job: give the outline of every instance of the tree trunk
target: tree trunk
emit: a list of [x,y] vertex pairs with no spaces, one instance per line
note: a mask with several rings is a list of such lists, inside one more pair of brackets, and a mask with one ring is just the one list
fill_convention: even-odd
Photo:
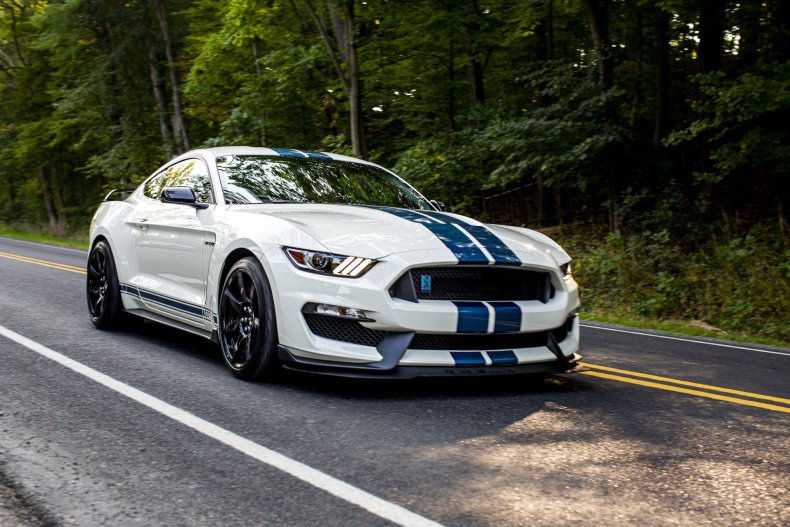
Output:
[[[367,158],[367,150],[362,103],[362,91],[357,48],[354,38],[354,23],[353,0],[346,0],[344,7],[344,23],[345,29],[347,65],[349,84],[350,89],[348,95],[350,102],[350,122],[352,145],[355,156],[365,159]],[[333,4],[332,0],[327,1]]]
[[52,199],[51,185],[49,171],[47,165],[41,165],[39,168],[39,181],[42,194],[43,202],[47,214],[49,226],[52,230],[56,230],[58,227],[58,216],[56,213],[54,203]]
[[168,115],[164,80],[161,75],[159,69],[159,64],[153,47],[149,42],[148,47],[149,69],[149,74],[151,82],[153,95],[157,106],[160,131],[163,148],[168,158],[172,158],[175,154],[174,143],[171,129],[168,124]]
[[[538,20],[534,30],[535,44],[535,64],[538,69],[542,69],[549,58],[549,51],[548,32],[547,27],[551,24],[547,21],[547,17],[543,17]],[[536,89],[535,98],[536,104],[540,107],[548,107],[551,103],[551,99],[545,92],[547,84],[545,81],[540,81]]]
[[739,28],[740,38],[738,45],[738,53],[739,67],[740,71],[745,71],[751,68],[756,62],[759,56],[760,44],[761,22],[761,6],[748,2],[741,2],[738,7],[737,18],[736,22]]
[[635,42],[633,54],[633,60],[635,64],[635,73],[634,94],[632,100],[632,106],[631,110],[630,123],[632,130],[636,127],[639,115],[639,110],[641,105],[642,91],[643,47],[643,26],[641,10],[637,9],[635,17],[636,24],[635,33]]
[[330,34],[327,22],[315,7],[311,0],[304,0],[321,38],[328,55],[342,84],[344,92],[349,100],[349,124],[353,151],[356,156],[363,159],[367,159],[367,149],[362,106],[362,89],[359,68],[357,48],[354,38],[355,21],[353,7],[353,0],[342,0],[342,13],[334,0],[326,0],[327,8],[329,14],[334,40]]
[[473,104],[479,104],[481,105],[485,103],[485,96],[483,76],[483,67],[472,50],[470,49],[467,55],[467,70],[470,87],[470,99]]
[[449,83],[448,98],[448,127],[451,132],[455,130],[455,53],[454,44],[451,39],[449,49],[448,72]]
[[726,0],[700,0],[699,15],[699,36],[700,40],[698,48],[698,68],[701,73],[723,70],[723,60],[724,28],[726,19],[725,6]]
[[[259,40],[257,36],[253,36],[252,43],[252,52],[256,76],[260,79],[262,76],[262,70],[260,64],[258,49],[258,44]],[[266,133],[266,120],[265,109],[264,112],[261,116],[261,123],[259,129],[259,139],[261,146],[266,146],[267,142]]]
[[656,99],[655,118],[653,140],[655,146],[659,145],[665,134],[667,127],[667,120],[669,100],[669,86],[670,82],[669,69],[669,14],[661,10],[659,16],[657,32],[658,72],[656,90]]
[[608,14],[609,0],[587,0],[587,10],[590,26],[592,39],[596,53],[599,73],[599,81],[605,91],[609,89],[613,86],[613,62],[609,47]]
[[177,148],[182,152],[189,150],[189,142],[184,122],[177,69],[171,39],[167,11],[165,4],[165,0],[152,0],[159,25],[164,47],[164,49],[170,80],[172,106],[171,123],[173,134]]

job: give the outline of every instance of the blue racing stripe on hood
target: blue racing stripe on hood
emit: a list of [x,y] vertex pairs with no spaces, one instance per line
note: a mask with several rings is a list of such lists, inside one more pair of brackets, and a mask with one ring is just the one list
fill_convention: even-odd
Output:
[[419,212],[391,207],[375,206],[368,207],[392,214],[415,223],[419,223],[431,231],[446,247],[452,251],[459,264],[475,265],[485,265],[490,263],[485,254],[467,237],[459,230],[450,223],[442,223]]
[[421,211],[421,213],[440,220],[449,224],[454,224],[460,226],[478,241],[493,257],[496,265],[508,265],[519,266],[522,262],[508,246],[497,236],[487,228],[481,225],[474,225],[462,220],[443,213],[432,211]]

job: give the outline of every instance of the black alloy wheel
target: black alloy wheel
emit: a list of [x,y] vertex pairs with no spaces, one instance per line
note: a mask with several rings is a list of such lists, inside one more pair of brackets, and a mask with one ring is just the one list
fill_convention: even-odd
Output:
[[93,247],[88,257],[87,272],[87,300],[90,317],[94,325],[100,329],[109,329],[117,325],[120,318],[122,307],[122,301],[120,297],[120,290],[112,253],[108,243],[104,240],[100,240]]
[[267,278],[259,263],[253,257],[247,257],[238,261],[227,274],[221,294],[219,308],[219,340],[225,362],[236,377],[247,379],[259,379],[273,376],[279,368],[279,362],[277,356],[277,334],[271,289]]

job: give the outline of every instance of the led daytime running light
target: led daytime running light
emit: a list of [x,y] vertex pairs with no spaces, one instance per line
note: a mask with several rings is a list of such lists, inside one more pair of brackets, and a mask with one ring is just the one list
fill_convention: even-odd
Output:
[[328,253],[283,247],[290,260],[297,267],[306,271],[322,274],[329,274],[337,276],[355,278],[360,276],[369,270],[376,262],[372,259],[350,256],[341,256]]

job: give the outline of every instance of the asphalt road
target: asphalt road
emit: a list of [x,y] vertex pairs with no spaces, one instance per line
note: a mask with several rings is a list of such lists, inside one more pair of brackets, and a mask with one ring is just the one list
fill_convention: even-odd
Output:
[[532,378],[393,382],[355,382],[292,374],[273,384],[242,382],[228,374],[217,349],[206,341],[145,321],[118,332],[96,331],[87,318],[84,296],[84,252],[0,239],[0,525],[158,526],[281,525],[352,526],[441,524],[450,526],[671,525],[789,525],[790,521],[790,349],[738,344],[722,345],[586,323],[581,331],[587,372],[539,379]]

